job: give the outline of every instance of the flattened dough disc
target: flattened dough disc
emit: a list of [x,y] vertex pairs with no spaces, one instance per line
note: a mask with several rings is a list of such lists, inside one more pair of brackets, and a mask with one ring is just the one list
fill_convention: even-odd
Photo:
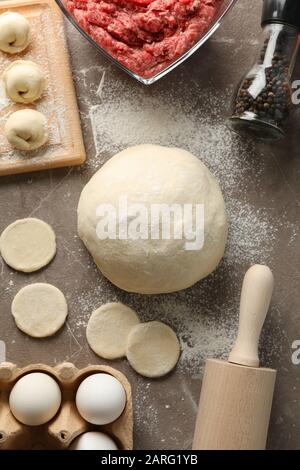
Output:
[[130,308],[120,303],[107,303],[93,312],[89,320],[86,333],[88,342],[92,350],[101,357],[108,359],[114,359],[126,356],[127,337],[132,328],[139,323],[139,320],[136,313]]
[[31,284],[21,289],[14,298],[11,309],[13,316],[19,329],[30,336],[38,338],[47,337],[53,335],[61,328],[65,321],[68,313],[68,309],[66,300],[63,294],[59,289],[52,285],[44,283]]
[[0,238],[0,249],[2,257],[9,266],[16,270],[29,273],[36,271],[47,265],[53,258],[56,253],[56,243],[55,234],[52,228],[42,220],[34,218],[27,218],[15,221],[4,230]]
[[171,328],[165,324],[157,321],[140,324],[134,327],[129,334],[127,345],[127,358],[130,364],[136,372],[146,377],[153,378],[164,376],[170,372],[176,365],[178,361],[180,353],[180,345],[177,336]]

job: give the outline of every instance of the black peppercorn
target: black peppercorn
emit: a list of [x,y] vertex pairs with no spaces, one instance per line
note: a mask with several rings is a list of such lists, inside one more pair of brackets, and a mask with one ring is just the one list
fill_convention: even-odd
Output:
[[289,115],[292,108],[292,92],[290,84],[291,75],[299,45],[300,17],[300,0],[264,0],[262,21],[264,37],[258,60],[242,82],[240,86],[233,105],[233,114],[229,121],[230,126],[235,130],[248,130],[262,138],[271,139],[281,137],[284,133],[283,128],[285,121]]

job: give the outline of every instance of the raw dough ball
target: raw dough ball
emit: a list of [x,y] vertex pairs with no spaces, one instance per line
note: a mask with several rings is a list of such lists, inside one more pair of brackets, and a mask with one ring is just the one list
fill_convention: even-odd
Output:
[[[99,170],[85,187],[81,195],[78,208],[78,230],[80,236],[102,273],[114,284],[127,291],[148,294],[172,292],[187,288],[208,275],[216,268],[224,253],[227,236],[227,224],[224,200],[217,181],[204,164],[187,151],[175,148],[167,148],[155,145],[140,145],[123,151],[112,158]],[[101,218],[96,215],[97,208],[104,204],[110,204],[116,209],[117,217],[120,198],[127,197],[128,205],[140,203],[150,212],[153,204],[179,204],[181,208],[185,204],[204,204],[204,245],[202,249],[186,250],[187,238],[158,240],[152,239],[129,239],[111,238],[101,239],[97,236],[96,229]],[[123,222],[131,223],[130,214],[122,214]],[[193,226],[195,227],[195,211],[193,211]],[[119,225],[117,225],[117,235],[119,230]]]
[[29,273],[40,269],[48,264],[52,260],[56,253],[56,240],[55,233],[49,225],[40,219],[32,218],[18,220],[8,226],[3,232],[0,238],[0,251],[3,258],[8,265],[16,270]]
[[26,18],[20,14],[15,12],[6,12],[0,15],[0,50],[12,54],[18,53],[24,50],[28,46],[29,42],[30,28],[30,24]]
[[44,74],[40,67],[34,62],[22,60],[17,60],[9,65],[4,72],[2,76],[4,83],[7,96],[12,100],[19,103],[31,103],[40,98],[45,88],[45,79]]
[[127,338],[131,328],[140,322],[135,312],[130,308],[120,303],[109,303],[102,306],[92,313],[87,326],[87,340],[90,346],[95,353],[100,356],[107,359],[114,359],[124,357],[126,353]]
[[26,286],[19,291],[13,300],[11,310],[14,318],[19,329],[30,336],[38,338],[47,337],[53,335],[61,328],[65,321],[68,313],[68,309],[66,300],[63,294],[59,289],[52,285],[44,283],[37,283]]
[[29,151],[34,150],[42,146],[48,140],[47,119],[42,113],[32,109],[22,109],[24,110],[19,110],[11,114],[6,123],[4,130],[6,138],[13,147],[20,150]]
[[177,336],[171,328],[165,324],[157,321],[140,324],[134,327],[129,334],[127,345],[127,359],[134,370],[145,377],[154,378],[163,376],[169,373],[177,364],[180,354],[180,345]]
[[92,432],[87,432],[81,435],[74,440],[68,450],[118,450],[118,449],[114,441],[107,435],[101,432],[91,431]]
[[81,383],[77,391],[76,398],[76,404],[79,414],[88,422],[97,425],[104,425],[115,421],[122,413],[126,404],[126,394],[123,386],[116,378],[111,375],[103,373],[98,373],[89,376]]
[[57,383],[52,377],[45,373],[34,372],[25,375],[18,380],[12,389],[9,398],[9,404],[12,414],[21,422],[29,426],[36,426],[41,425],[51,420],[56,414],[61,404],[61,392]]

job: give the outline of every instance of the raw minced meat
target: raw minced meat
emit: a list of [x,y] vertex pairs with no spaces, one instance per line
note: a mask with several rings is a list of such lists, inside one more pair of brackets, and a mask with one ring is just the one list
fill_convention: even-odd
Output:
[[163,70],[194,45],[202,34],[207,30],[223,0],[74,0],[67,0],[66,6],[78,23],[93,39],[96,43],[104,49],[122,64],[132,71],[141,76],[147,78],[151,77]]

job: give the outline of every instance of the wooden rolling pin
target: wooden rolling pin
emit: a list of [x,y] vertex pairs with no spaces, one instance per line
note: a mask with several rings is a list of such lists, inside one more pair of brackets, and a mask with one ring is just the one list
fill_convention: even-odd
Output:
[[276,371],[272,369],[259,368],[258,343],[262,327],[270,304],[274,282],[272,273],[268,267],[260,265],[255,265],[248,270],[244,279],[241,296],[239,329],[236,342],[229,356],[229,362],[212,359],[207,361],[205,369],[192,450],[261,450],[265,449],[276,376]]

